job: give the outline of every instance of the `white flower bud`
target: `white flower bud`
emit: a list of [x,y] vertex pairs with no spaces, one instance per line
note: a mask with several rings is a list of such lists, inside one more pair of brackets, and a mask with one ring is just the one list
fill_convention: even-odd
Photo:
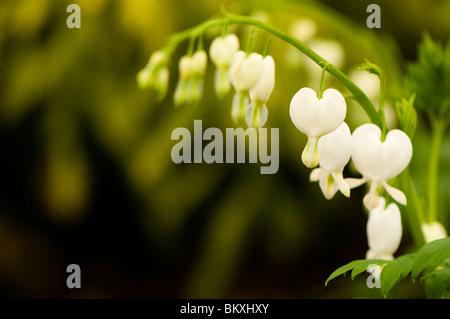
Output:
[[392,203],[385,208],[386,202],[384,198],[380,197],[378,206],[370,211],[367,226],[367,234],[369,249],[366,254],[366,259],[381,259],[392,260],[394,254],[399,247],[402,235],[402,226],[400,210],[396,204]]

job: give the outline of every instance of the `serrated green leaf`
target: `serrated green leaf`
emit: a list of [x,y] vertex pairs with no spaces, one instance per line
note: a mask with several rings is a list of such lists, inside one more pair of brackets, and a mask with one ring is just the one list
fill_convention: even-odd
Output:
[[325,283],[325,287],[327,285],[329,281],[339,276],[344,274],[348,271],[352,270],[351,278],[352,280],[359,274],[367,270],[368,266],[375,264],[378,265],[388,263],[391,261],[376,259],[365,259],[363,260],[355,260],[345,265],[340,267],[331,274],[328,278]]
[[426,290],[429,298],[434,299],[438,299],[442,297],[444,293],[448,292],[450,289],[450,269],[438,269],[423,277],[422,279],[426,279]]
[[380,277],[381,290],[384,296],[387,296],[392,288],[398,283],[400,277],[404,278],[410,273],[414,258],[414,254],[402,256],[397,258],[383,267]]
[[448,238],[439,239],[431,242],[421,247],[417,253],[414,259],[411,272],[411,276],[414,280],[424,269],[432,269],[444,263],[447,258],[450,258],[450,237],[446,237]]
[[425,34],[419,47],[418,52],[418,61],[408,65],[406,83],[406,87],[409,94],[416,93],[416,106],[418,110],[441,117],[450,115],[450,44],[444,49],[441,43],[436,42],[427,34]]

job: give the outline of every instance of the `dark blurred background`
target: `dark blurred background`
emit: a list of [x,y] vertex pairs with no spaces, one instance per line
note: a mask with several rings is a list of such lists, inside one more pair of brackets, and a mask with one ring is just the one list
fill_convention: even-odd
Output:
[[[282,41],[274,39],[269,50],[276,62],[276,86],[268,103],[269,113],[268,127],[280,127],[280,168],[276,175],[259,175],[259,164],[174,164],[170,159],[172,130],[179,127],[193,128],[193,119],[203,119],[203,127],[233,127],[230,115],[231,95],[219,102],[213,91],[213,67],[209,60],[204,97],[197,107],[174,108],[171,96],[177,81],[177,59],[185,53],[187,45],[182,43],[172,58],[169,96],[160,103],[155,103],[147,92],[138,90],[135,74],[145,66],[151,53],[164,45],[169,36],[219,14],[221,3],[231,12],[252,15],[291,33],[294,21],[304,18],[313,19],[317,28],[311,43],[318,39],[335,43],[341,69],[348,74],[366,58],[380,65],[387,74],[387,100],[392,104],[404,95],[402,82],[405,66],[416,58],[417,46],[425,29],[437,40],[446,43],[449,33],[450,0],[377,1],[381,8],[382,29],[368,29],[366,7],[374,1],[175,1],[138,0],[108,1],[5,0],[0,3],[0,234],[0,297],[20,298],[382,298],[380,291],[367,288],[364,274],[352,282],[349,277],[335,279],[325,288],[325,280],[333,270],[352,260],[364,258],[367,247],[365,228],[367,217],[362,205],[363,188],[354,190],[349,200],[338,193],[330,202],[324,198],[317,183],[309,183],[309,171],[301,164],[300,155],[306,140],[290,121],[288,107],[293,94],[305,85],[317,86],[316,73]],[[440,205],[444,212],[448,206],[449,166],[445,162],[450,156],[449,142],[444,140]],[[81,268],[82,289],[66,288],[66,266],[77,263]],[[67,29],[67,5],[75,2],[81,7],[81,29]],[[424,290],[406,280],[399,290],[400,298],[422,298]],[[420,169],[427,155],[416,151],[412,165],[419,185],[424,173]],[[356,105],[349,105],[349,123],[352,128],[366,120]],[[398,254],[416,250],[406,225]],[[425,125],[420,124],[414,143],[426,147],[427,134]],[[261,53],[268,35],[260,31],[253,47]],[[244,47],[249,28],[234,27]],[[212,30],[204,36],[206,47],[221,30]],[[327,78],[327,85],[344,89],[331,78]],[[395,128],[395,116],[392,112],[389,124]],[[350,166],[345,174],[357,176]]]

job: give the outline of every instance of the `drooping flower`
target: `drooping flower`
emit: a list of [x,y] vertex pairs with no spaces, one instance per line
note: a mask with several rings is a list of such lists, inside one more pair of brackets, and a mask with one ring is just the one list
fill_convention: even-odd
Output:
[[151,55],[147,64],[142,70],[138,72],[137,77],[138,86],[142,89],[150,89],[156,101],[160,101],[166,96],[168,88],[169,81],[168,58],[166,54],[162,51],[156,51]]
[[233,98],[231,116],[235,124],[239,124],[245,120],[246,110],[249,103],[249,90],[257,83],[260,78],[262,70],[262,65],[263,57],[257,53],[252,53],[248,54],[241,50],[236,52],[231,63],[229,71],[229,78],[236,92]]
[[299,90],[292,99],[290,105],[290,117],[295,126],[302,132],[307,135],[308,140],[302,154],[302,161],[307,167],[312,168],[318,165],[320,157],[317,147],[318,139],[322,136],[330,133],[337,129],[344,121],[346,114],[346,103],[344,98],[340,92],[334,89],[328,89],[324,91],[321,99],[318,99],[316,92],[312,89],[306,87]]
[[221,98],[227,94],[231,90],[231,85],[228,76],[228,71],[234,55],[239,49],[240,44],[239,39],[235,34],[228,34],[225,36],[217,37],[212,41],[209,52],[210,52],[210,57],[212,61],[216,66],[214,83],[215,91],[218,97]]
[[366,254],[366,259],[378,259],[391,260],[394,258],[394,254],[399,247],[402,235],[402,226],[400,210],[396,204],[392,203],[387,206],[384,197],[380,197],[377,206],[371,210],[370,209],[367,225],[367,235],[369,248]]
[[407,205],[407,199],[403,192],[387,184],[387,182],[402,172],[408,165],[411,159],[413,150],[411,141],[407,135],[401,130],[395,129],[388,132],[384,142],[381,141],[382,132],[378,126],[369,123],[361,125],[354,131],[352,136],[353,146],[352,160],[356,168],[362,175],[362,179],[356,179],[350,178],[346,180],[351,189],[370,181],[370,188],[369,193],[365,196],[363,201],[367,209],[374,209],[378,204],[378,188],[383,187],[394,200],[403,205]]
[[422,225],[422,229],[427,243],[438,239],[445,238],[447,237],[447,233],[443,225],[436,221],[434,221],[430,223],[423,223]]
[[339,189],[346,197],[350,197],[350,189],[343,177],[343,172],[344,168],[350,160],[352,152],[352,138],[350,130],[347,124],[344,122],[334,131],[321,137],[318,142],[318,149],[320,156],[320,167],[315,169],[311,172],[310,179],[312,181],[319,181],[319,185],[326,199],[331,199]]
[[246,118],[245,119],[248,126],[253,128],[258,129],[264,125],[267,120],[268,112],[267,108],[266,103],[270,96],[274,87],[275,81],[275,64],[273,58],[270,56],[266,56],[262,62],[262,67],[261,74],[259,79],[254,86],[250,89],[249,93],[251,101],[250,105],[247,108]]
[[195,104],[200,100],[203,94],[204,78],[207,66],[207,55],[204,50],[197,51],[191,56],[186,55],[181,58],[179,62],[179,79],[174,95],[174,102],[177,107],[183,104]]

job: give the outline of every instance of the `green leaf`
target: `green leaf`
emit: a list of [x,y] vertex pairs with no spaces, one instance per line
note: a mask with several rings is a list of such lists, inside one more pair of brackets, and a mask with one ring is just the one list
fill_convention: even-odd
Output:
[[381,274],[380,279],[381,290],[384,296],[387,296],[391,290],[398,282],[401,276],[404,279],[410,273],[414,258],[414,254],[408,254],[410,255],[405,255],[397,258],[383,267]]
[[439,266],[445,262],[447,258],[450,258],[450,237],[446,237],[448,238],[439,239],[431,242],[421,247],[417,253],[412,266],[411,276],[414,280],[424,269],[433,269]]
[[417,113],[414,107],[415,94],[412,94],[409,99],[403,99],[395,103],[395,107],[397,115],[400,125],[401,129],[412,139],[414,135],[416,129],[417,123]]
[[426,279],[426,290],[429,298],[433,299],[437,299],[441,298],[444,294],[450,290],[450,269],[438,269],[423,277],[422,279]]
[[331,274],[328,278],[325,283],[325,287],[327,285],[329,281],[341,275],[343,275],[348,271],[352,270],[351,278],[352,280],[359,274],[367,270],[368,266],[376,264],[376,265],[385,264],[391,262],[391,261],[376,259],[365,259],[363,260],[355,260],[345,265],[340,267]]
[[428,34],[425,34],[421,43],[418,49],[418,61],[407,66],[406,90],[410,94],[416,93],[416,108],[426,113],[441,117],[450,115],[450,44],[445,48],[439,43],[434,41]]

